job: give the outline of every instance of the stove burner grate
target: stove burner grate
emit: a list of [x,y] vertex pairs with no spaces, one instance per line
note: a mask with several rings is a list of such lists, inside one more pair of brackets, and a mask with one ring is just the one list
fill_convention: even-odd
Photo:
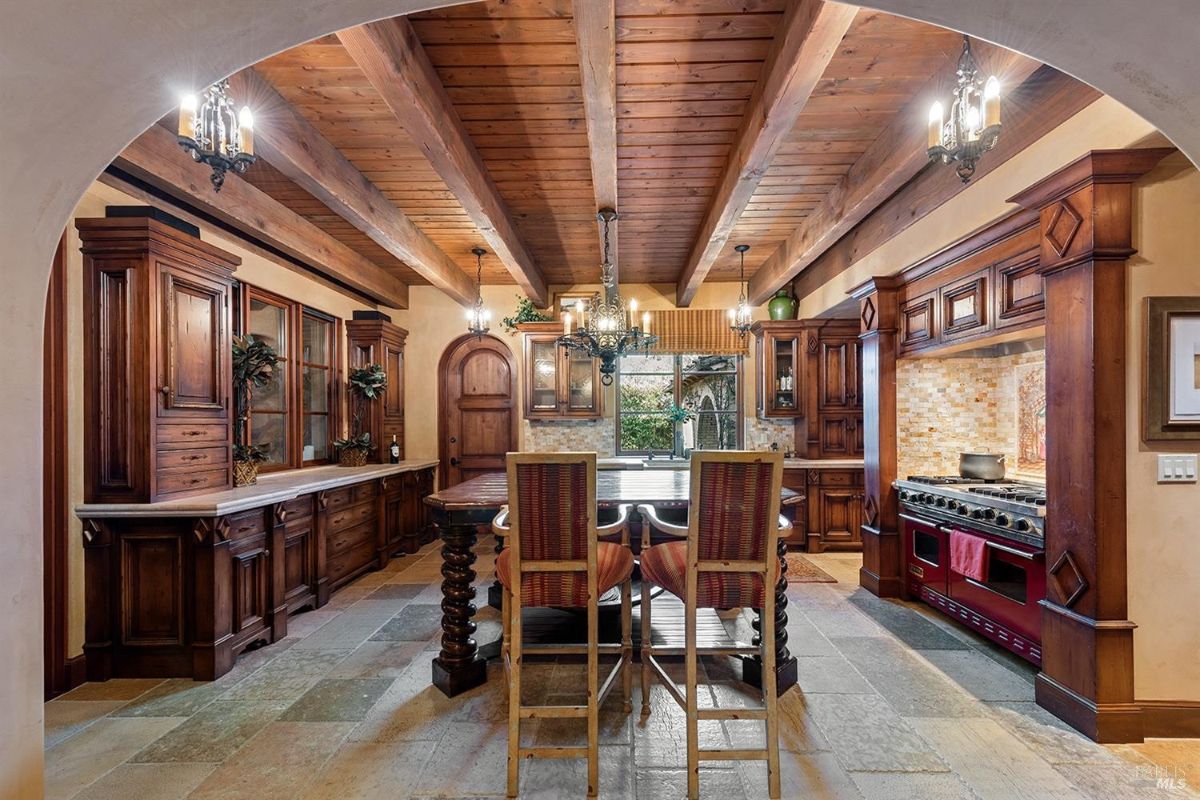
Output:
[[1044,506],[1046,502],[1045,491],[1037,487],[1013,486],[970,486],[967,490],[976,494],[1016,502]]

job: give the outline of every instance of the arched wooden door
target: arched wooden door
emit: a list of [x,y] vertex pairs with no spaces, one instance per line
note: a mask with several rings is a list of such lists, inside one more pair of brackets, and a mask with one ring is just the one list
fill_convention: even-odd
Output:
[[492,336],[477,337],[468,333],[452,342],[443,354],[439,367],[439,447],[441,487],[445,488],[482,474],[505,470],[505,454],[518,448],[516,364],[511,351],[503,342]]

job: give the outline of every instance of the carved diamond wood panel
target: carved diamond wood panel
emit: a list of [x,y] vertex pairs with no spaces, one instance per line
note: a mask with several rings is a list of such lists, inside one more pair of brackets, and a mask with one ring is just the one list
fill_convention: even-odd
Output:
[[874,303],[872,297],[868,296],[862,300],[861,319],[864,326],[863,331],[873,331],[877,316]]
[[1050,221],[1046,229],[1045,237],[1060,258],[1065,255],[1082,224],[1082,216],[1064,199],[1057,205],[1052,213]]
[[1063,606],[1071,608],[1089,588],[1089,584],[1069,551],[1064,551],[1048,572]]

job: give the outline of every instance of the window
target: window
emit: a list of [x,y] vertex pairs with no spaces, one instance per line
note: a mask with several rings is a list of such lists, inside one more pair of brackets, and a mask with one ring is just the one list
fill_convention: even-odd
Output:
[[689,410],[693,418],[680,425],[685,447],[691,449],[738,449],[741,445],[741,358],[733,355],[708,356],[698,355],[647,355],[625,357],[620,360],[617,379],[617,453],[622,454],[668,453],[673,450],[675,429],[668,414],[674,404]]
[[241,330],[265,341],[276,350],[279,360],[272,383],[254,391],[249,412],[249,442],[267,446],[268,458],[261,468],[264,472],[327,463],[331,460],[330,439],[336,428],[336,403],[337,361],[340,321],[336,318],[244,283],[241,288],[243,312]]

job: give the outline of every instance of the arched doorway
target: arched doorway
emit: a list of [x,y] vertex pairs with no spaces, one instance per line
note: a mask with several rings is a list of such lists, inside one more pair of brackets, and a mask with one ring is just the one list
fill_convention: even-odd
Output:
[[439,430],[440,486],[445,488],[484,473],[502,471],[505,467],[505,454],[518,448],[516,365],[513,355],[505,343],[493,336],[478,337],[466,333],[447,346],[439,363]]

